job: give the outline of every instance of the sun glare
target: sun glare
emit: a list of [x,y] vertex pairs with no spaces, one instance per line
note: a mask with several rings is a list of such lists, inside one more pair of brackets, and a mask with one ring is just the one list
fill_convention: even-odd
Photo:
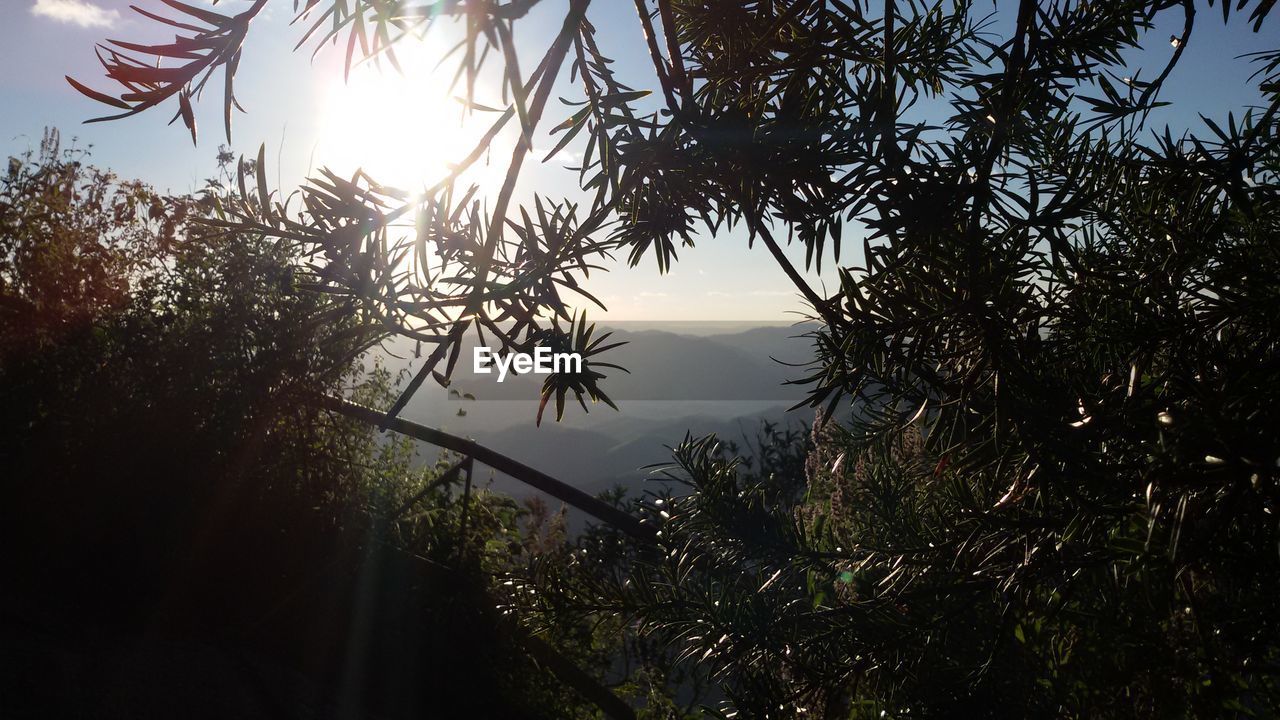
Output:
[[[442,50],[430,37],[397,44],[397,58],[403,72],[398,72],[385,59],[378,65],[369,63],[353,68],[347,81],[339,73],[330,81],[324,96],[320,133],[313,160],[313,170],[323,166],[348,177],[356,168],[362,168],[377,182],[415,193],[445,177],[453,165],[467,156],[488,125],[487,113],[476,113],[464,118],[464,106],[454,97],[463,94],[462,84],[450,92],[453,69],[450,62],[435,68]],[[470,181],[482,183],[489,169],[483,156],[466,175]],[[484,96],[477,87],[477,100]]]

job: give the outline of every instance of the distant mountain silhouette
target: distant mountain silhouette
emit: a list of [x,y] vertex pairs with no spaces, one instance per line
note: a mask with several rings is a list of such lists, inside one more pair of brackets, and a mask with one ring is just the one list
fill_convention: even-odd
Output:
[[[620,406],[619,412],[598,404],[586,415],[577,407],[568,408],[564,422],[557,423],[549,414],[539,428],[533,423],[543,375],[510,376],[500,385],[495,376],[471,374],[473,341],[466,346],[448,391],[427,383],[406,408],[405,417],[463,435],[593,494],[620,485],[635,493],[642,490],[651,474],[642,467],[671,460],[669,450],[689,432],[696,436],[713,433],[725,440],[742,444],[744,438],[753,438],[764,420],[794,424],[813,421],[811,409],[786,410],[804,398],[804,388],[784,383],[806,374],[800,365],[813,355],[809,338],[800,337],[813,326],[755,327],[709,335],[694,335],[655,329],[649,324],[639,329],[615,328],[611,340],[629,343],[607,353],[602,359],[628,368],[630,374],[610,370],[602,387]],[[402,344],[383,358],[392,371],[419,366]],[[493,486],[521,497],[531,491],[513,480],[497,474]],[[422,448],[429,458],[435,451]]]
[[[797,337],[807,330],[803,327],[760,327],[737,333],[701,337],[656,330],[632,331],[616,328],[608,342],[627,342],[599,357],[604,361],[622,366],[629,372],[606,368],[603,389],[613,400],[771,400],[795,402],[803,398],[803,390],[784,382],[803,376],[803,367],[789,367],[774,360],[798,363],[810,356],[808,339]],[[509,374],[503,383],[496,382],[497,374],[472,374],[473,341],[464,348],[452,386],[462,393],[471,393],[480,400],[520,400],[537,398],[544,376],[529,374],[517,377]]]
[[[786,406],[779,405],[758,413],[725,419],[706,416],[683,416],[640,423],[620,422],[605,423],[600,431],[579,429],[545,422],[540,428],[529,425],[512,426],[495,432],[476,432],[473,437],[481,444],[503,453],[593,494],[620,486],[632,493],[641,492],[651,480],[659,479],[648,466],[671,461],[670,447],[679,443],[688,431],[696,437],[713,434],[725,441],[744,446],[754,440],[764,421],[782,421],[797,426],[803,421],[812,421],[812,413],[807,411],[786,412]],[[518,496],[529,494],[528,488],[498,474],[494,479],[494,487]]]

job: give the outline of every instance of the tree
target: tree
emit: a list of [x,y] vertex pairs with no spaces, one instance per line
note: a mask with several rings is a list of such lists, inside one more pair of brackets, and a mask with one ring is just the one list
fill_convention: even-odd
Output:
[[[592,259],[614,251],[667,268],[679,245],[741,223],[795,283],[823,328],[813,334],[812,405],[825,409],[852,400],[854,421],[820,432],[804,497],[740,472],[707,441],[682,444],[675,456],[695,492],[653,511],[664,535],[621,565],[637,580],[611,607],[721,674],[732,702],[759,715],[801,707],[838,716],[869,712],[928,714],[1214,715],[1276,712],[1276,447],[1277,169],[1280,53],[1256,56],[1259,108],[1205,118],[1203,130],[1153,131],[1148,122],[1198,23],[1194,0],[1019,1],[1005,25],[991,24],[973,2],[731,2],[637,1],[640,37],[652,59],[656,101],[619,83],[595,42],[586,0],[569,2],[562,27],[527,78],[518,71],[514,28],[535,3],[308,2],[300,12],[315,39],[347,38],[348,58],[392,52],[396,38],[442,16],[465,20],[460,74],[472,79],[486,56],[497,56],[510,102],[494,126],[515,120],[529,138],[566,63],[586,102],[560,128],[587,141],[579,180],[593,198],[581,207],[540,197],[531,208],[511,210],[512,189],[533,143],[521,143],[487,216],[448,180],[421,201],[404,205],[367,178],[323,177],[306,190],[301,216],[265,195],[241,197],[237,228],[295,240],[326,255],[317,271],[322,289],[359,299],[379,320],[435,346],[424,371],[446,380],[458,339],[474,326],[511,348],[566,333],[538,318],[542,308],[563,322],[575,316],[561,293],[580,293]],[[178,95],[181,114],[206,69],[222,66],[228,74],[260,2],[236,18],[184,9],[215,30],[194,30],[176,45],[135,49],[145,60],[107,53],[106,69],[129,92],[97,98],[135,113]],[[861,239],[860,264],[843,266],[830,296],[810,286],[781,249],[799,241],[813,266]],[[1150,29],[1167,14],[1182,21],[1155,76],[1127,67],[1126,50],[1164,46]],[[590,362],[583,378],[552,377],[544,397],[601,396]],[[1210,3],[1215,14],[1246,13],[1255,33],[1264,27],[1274,2]],[[418,232],[395,243],[392,221],[417,216]],[[452,273],[424,277],[426,254],[438,253]],[[766,536],[748,534],[733,517],[759,518]],[[183,67],[152,70],[154,57],[183,59]],[[399,271],[400,252],[419,256],[415,270]]]
[[[392,377],[360,355],[373,331],[339,301],[293,288],[291,247],[190,222],[213,213],[227,190],[218,179],[196,197],[169,197],[90,165],[87,151],[61,148],[57,133],[48,133],[38,152],[11,160],[0,184],[0,462],[5,502],[0,510],[1,615],[6,642],[0,657],[5,716],[30,717],[70,714],[116,717],[182,712],[213,716],[256,716],[310,707],[319,717],[420,717],[425,708],[450,714],[514,717],[591,717],[595,708],[530,657],[522,631],[498,610],[500,575],[564,544],[553,517],[483,488],[456,456],[419,468],[408,441],[381,439],[372,425],[319,409],[311,400],[327,392],[383,406],[394,399]],[[615,644],[577,629],[557,644],[587,668],[607,665]]]

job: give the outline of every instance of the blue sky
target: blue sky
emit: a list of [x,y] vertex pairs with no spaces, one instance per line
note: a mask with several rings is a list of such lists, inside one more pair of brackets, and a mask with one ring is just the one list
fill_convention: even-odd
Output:
[[[309,49],[291,53],[301,29],[288,26],[292,2],[275,0],[249,37],[236,94],[249,113],[235,115],[234,150],[252,155],[264,143],[274,177],[284,188],[295,188],[310,168],[325,165],[348,171],[359,161],[377,177],[391,176],[403,184],[414,182],[408,168],[440,167],[450,154],[466,154],[468,130],[458,130],[459,106],[442,97],[440,77],[430,78],[428,56],[448,42],[448,28],[426,39],[407,78],[388,78],[371,67],[357,74],[350,86],[342,84],[340,51],[326,48],[312,61]],[[174,110],[167,108],[113,123],[81,125],[103,109],[75,92],[62,80],[65,74],[106,89],[93,53],[93,43],[106,39],[165,39],[155,24],[128,10],[130,2],[154,11],[162,7],[158,0],[8,0],[6,22],[0,29],[5,62],[0,65],[0,154],[13,155],[39,143],[43,127],[51,126],[93,148],[94,162],[175,192],[191,191],[213,172],[213,154],[223,138],[218,92],[197,107],[201,144],[194,148],[182,124],[166,125]],[[762,247],[747,251],[744,234],[732,233],[681,251],[681,263],[668,275],[659,275],[651,260],[632,270],[620,263],[608,275],[592,276],[589,288],[609,304],[611,318],[655,320],[780,320],[803,308],[794,291]],[[1195,110],[1216,118],[1255,102],[1241,54],[1274,47],[1280,36],[1275,24],[1256,35],[1245,28],[1243,13],[1223,28],[1219,10],[1200,4],[1196,33],[1163,96],[1176,107],[1152,119],[1179,128],[1198,125]],[[619,72],[641,90],[651,86],[632,2],[604,0],[595,3],[590,17],[599,30],[601,46],[616,59]],[[1131,58],[1151,78],[1172,50],[1167,38],[1181,29],[1181,18],[1171,13],[1152,31],[1147,49]],[[558,169],[572,158],[530,170],[524,185],[552,195],[572,192],[575,174]],[[560,3],[549,0],[516,30],[528,37],[552,33]],[[234,13],[247,0],[223,0],[218,9]],[[500,143],[492,155],[499,173],[506,151]],[[563,112],[557,103],[548,112]],[[568,86],[563,95],[577,96]]]

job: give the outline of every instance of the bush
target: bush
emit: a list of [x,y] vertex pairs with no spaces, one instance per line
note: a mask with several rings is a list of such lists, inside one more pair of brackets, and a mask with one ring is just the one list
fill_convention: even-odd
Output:
[[246,716],[313,712],[317,715],[572,717],[589,707],[527,658],[520,632],[498,612],[494,576],[539,548],[521,541],[519,524],[527,512],[511,500],[477,489],[462,496],[462,475],[444,472],[456,458],[417,470],[408,443],[379,437],[373,426],[315,409],[313,397],[338,392],[370,404],[390,403],[393,378],[358,359],[378,336],[338,302],[292,287],[293,256],[279,244],[191,222],[218,213],[219,184],[194,198],[166,197],[88,165],[85,152],[64,151],[50,134],[38,154],[12,160],[0,186],[0,388],[0,461],[6,500],[0,513],[1,557],[6,717],[88,713],[97,717],[155,715]]

